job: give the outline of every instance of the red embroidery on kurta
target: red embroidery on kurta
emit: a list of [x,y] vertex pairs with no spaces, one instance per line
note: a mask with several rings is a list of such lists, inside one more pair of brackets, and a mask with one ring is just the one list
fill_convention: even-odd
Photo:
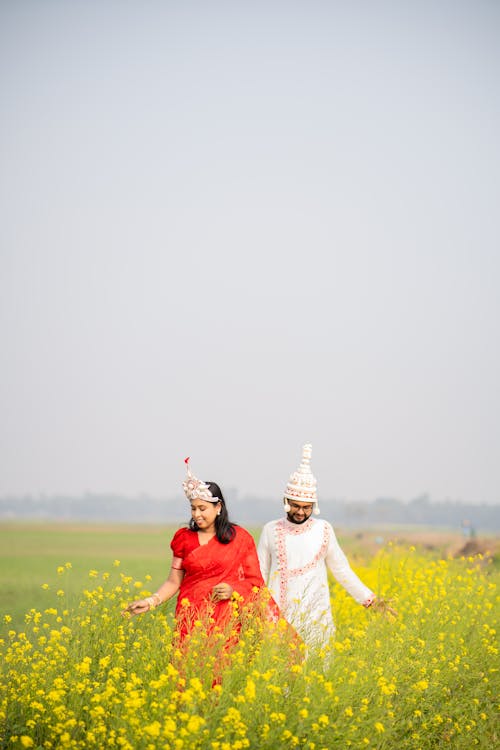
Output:
[[323,531],[323,537],[321,545],[318,551],[312,560],[301,568],[289,569],[287,561],[286,536],[288,534],[298,535],[311,530],[314,522],[310,519],[296,528],[288,524],[283,519],[277,522],[275,529],[278,564],[278,568],[280,575],[279,607],[284,611],[286,609],[288,582],[290,578],[301,575],[317,566],[320,560],[326,556],[329,542],[329,533],[327,524],[324,524]]

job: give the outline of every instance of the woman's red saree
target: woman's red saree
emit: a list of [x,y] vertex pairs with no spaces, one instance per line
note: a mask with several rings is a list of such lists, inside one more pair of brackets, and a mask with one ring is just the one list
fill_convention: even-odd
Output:
[[[215,536],[206,545],[200,545],[197,532],[185,528],[177,531],[171,543],[174,556],[180,560],[185,575],[179,590],[176,611],[177,628],[182,639],[196,627],[203,627],[206,633],[225,633],[225,640],[234,640],[241,625],[241,614],[263,616],[272,621],[277,621],[279,614],[278,606],[268,596],[264,611],[262,604],[265,588],[259,565],[255,544],[251,535],[243,527],[235,526],[236,536],[227,544],[221,544]],[[230,584],[233,589],[233,599],[222,601],[213,601],[212,594],[214,586],[223,582]]]

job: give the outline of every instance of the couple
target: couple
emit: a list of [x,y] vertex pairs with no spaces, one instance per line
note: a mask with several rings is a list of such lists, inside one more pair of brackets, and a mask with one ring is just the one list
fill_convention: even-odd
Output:
[[[351,568],[337,541],[332,526],[326,521],[312,518],[312,513],[319,514],[315,480],[310,468],[312,445],[303,446],[301,466],[290,477],[284,495],[285,517],[264,525],[257,551],[252,537],[244,528],[230,522],[225,502],[219,486],[212,482],[202,482],[191,474],[187,458],[187,477],[182,486],[191,507],[191,518],[188,528],[181,528],[175,534],[171,543],[173,558],[169,576],[153,595],[130,603],[124,613],[135,615],[149,611],[178,594],[176,613],[177,629],[181,639],[191,632],[196,622],[210,623],[209,627],[223,630],[231,627],[236,601],[249,612],[264,614],[267,620],[276,621],[281,614],[296,630],[308,645],[317,646],[328,642],[334,633],[327,574],[327,566],[338,581],[359,604],[387,610],[387,604],[366,587]],[[263,610],[262,605],[266,584],[271,593]]]

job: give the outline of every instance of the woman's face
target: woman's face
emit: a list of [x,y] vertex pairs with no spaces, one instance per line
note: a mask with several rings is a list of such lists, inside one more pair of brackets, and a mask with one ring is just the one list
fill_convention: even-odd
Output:
[[211,531],[214,527],[216,518],[220,509],[220,502],[214,503],[199,500],[195,500],[191,502],[191,516],[201,531]]

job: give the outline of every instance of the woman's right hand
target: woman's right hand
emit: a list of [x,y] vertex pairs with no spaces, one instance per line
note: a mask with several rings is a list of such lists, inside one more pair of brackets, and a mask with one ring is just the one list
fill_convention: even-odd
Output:
[[126,609],[121,612],[122,616],[126,617],[135,616],[149,611],[150,607],[150,602],[146,599],[140,599],[142,600],[137,600],[129,604]]

